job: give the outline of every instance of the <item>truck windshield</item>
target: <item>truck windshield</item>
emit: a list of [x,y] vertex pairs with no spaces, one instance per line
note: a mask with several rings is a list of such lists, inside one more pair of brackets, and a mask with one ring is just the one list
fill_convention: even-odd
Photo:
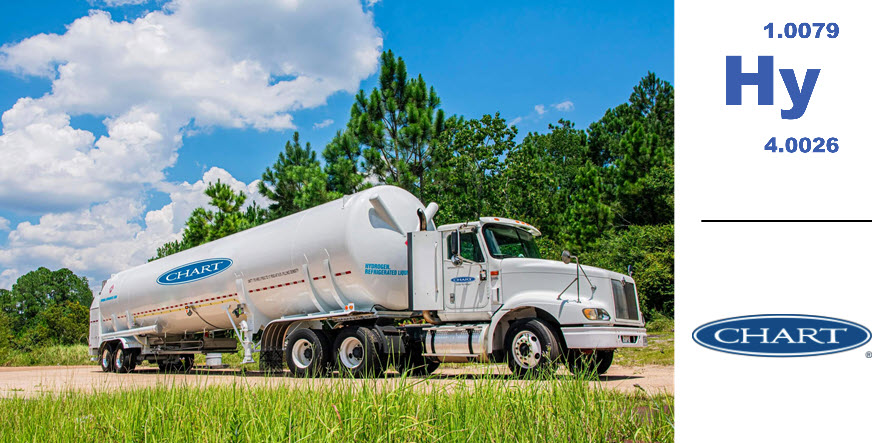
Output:
[[533,236],[528,232],[522,229],[510,226],[500,225],[486,225],[483,229],[484,236],[486,240],[489,252],[493,257],[498,259],[515,257],[532,258],[540,258],[540,254]]

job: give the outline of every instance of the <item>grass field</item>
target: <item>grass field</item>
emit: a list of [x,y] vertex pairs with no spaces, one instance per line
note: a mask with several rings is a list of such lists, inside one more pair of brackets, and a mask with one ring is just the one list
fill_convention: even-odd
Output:
[[553,378],[514,385],[497,378],[480,379],[474,384],[456,384],[445,389],[433,388],[420,380],[400,378],[394,387],[370,383],[351,383],[345,379],[328,379],[305,388],[281,387],[276,388],[235,386],[215,387],[163,387],[108,393],[70,393],[0,401],[0,441],[112,441],[145,442],[198,441],[204,442],[301,441],[396,441],[411,442],[464,441],[519,441],[672,442],[674,433],[673,397],[668,395],[625,394],[594,388],[594,382],[581,378]]

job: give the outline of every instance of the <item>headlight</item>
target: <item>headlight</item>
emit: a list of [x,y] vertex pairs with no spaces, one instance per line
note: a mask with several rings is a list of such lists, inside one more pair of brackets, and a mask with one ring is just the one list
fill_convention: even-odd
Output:
[[586,308],[582,310],[584,315],[588,320],[610,320],[610,316],[604,309],[594,308]]

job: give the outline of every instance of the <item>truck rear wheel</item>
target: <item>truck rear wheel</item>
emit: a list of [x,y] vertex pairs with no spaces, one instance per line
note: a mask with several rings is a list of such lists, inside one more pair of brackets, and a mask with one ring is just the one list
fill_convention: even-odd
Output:
[[342,375],[350,375],[356,377],[372,377],[381,371],[381,360],[379,339],[373,330],[363,327],[350,327],[339,333],[334,345],[336,363]]
[[331,360],[331,346],[327,338],[322,332],[318,333],[312,330],[299,328],[291,332],[287,338],[285,352],[287,365],[292,374],[298,377],[323,375],[328,371]]
[[547,324],[542,320],[534,318],[518,320],[512,324],[505,337],[505,343],[508,364],[515,375],[522,376],[539,374],[541,370],[552,362],[557,361],[560,355],[560,348],[555,335]]
[[99,360],[100,366],[103,372],[112,372],[114,368],[113,363],[115,346],[111,343],[109,343],[104,345],[101,349],[100,359]]
[[589,376],[602,375],[609,369],[612,363],[614,355],[614,350],[603,351],[599,350],[589,353],[584,353],[579,350],[571,350],[567,357],[569,370],[576,376],[584,375]]

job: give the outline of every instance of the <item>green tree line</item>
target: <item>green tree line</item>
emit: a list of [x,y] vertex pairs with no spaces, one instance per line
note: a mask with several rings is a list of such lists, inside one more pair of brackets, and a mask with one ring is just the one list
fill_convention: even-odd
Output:
[[410,77],[403,59],[388,51],[382,54],[378,83],[369,93],[361,89],[355,96],[348,122],[318,155],[309,142],[302,144],[298,132],[286,143],[276,162],[264,171],[258,190],[272,202],[268,208],[241,207],[247,197],[218,182],[206,189],[212,209],[196,208],[186,223],[182,240],[168,243],[157,249],[157,259],[379,184],[389,184],[404,188],[426,203],[436,201],[440,206],[436,224],[467,221],[490,215],[514,218],[529,222],[544,232],[540,245],[545,257],[557,260],[564,248],[581,257],[582,263],[624,272],[632,266],[646,314],[674,315],[674,87],[650,73],[641,78],[625,102],[607,110],[602,118],[583,129],[566,120],[550,125],[547,132],[531,132],[517,143],[517,129],[495,113],[472,119],[444,113],[440,97],[421,75]]

